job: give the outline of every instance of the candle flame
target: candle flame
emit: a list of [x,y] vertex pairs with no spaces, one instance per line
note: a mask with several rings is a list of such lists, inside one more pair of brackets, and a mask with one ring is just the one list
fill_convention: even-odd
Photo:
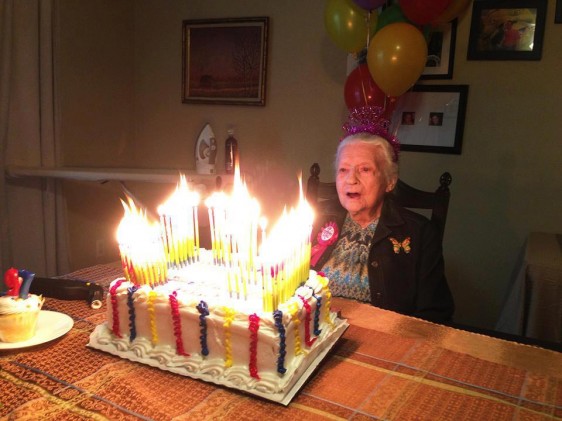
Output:
[[139,209],[131,198],[128,196],[128,203],[122,200],[121,201],[124,208],[124,215],[118,227],[116,234],[124,269],[127,278],[135,283],[142,284],[156,285],[165,281],[167,273],[164,261],[164,250],[160,235],[160,227],[158,223],[149,221],[145,210]]
[[175,190],[165,202],[158,207],[158,212],[160,215],[167,214],[175,214],[183,212],[186,208],[190,208],[194,206],[198,206],[200,201],[200,197],[199,193],[190,189],[187,181],[185,175],[181,174],[179,183],[177,185]]
[[165,250],[166,260],[169,267],[181,267],[190,262],[198,260],[199,256],[199,242],[198,219],[197,208],[200,201],[200,197],[198,193],[190,189],[184,175],[180,175],[180,181],[172,195],[163,204],[158,207],[158,211],[160,218],[161,235],[163,240]]
[[305,196],[303,191],[302,178],[302,171],[300,171],[297,177],[298,178],[299,188],[299,202],[301,202],[305,200]]
[[[302,184],[302,174],[299,175],[299,200],[296,206],[283,208],[283,213],[267,232],[268,220],[261,213],[260,203],[249,192],[247,184],[240,178],[240,168],[236,164],[232,191],[228,194],[222,191],[211,194],[204,203],[208,209],[212,251],[212,269],[219,265],[225,275],[229,297],[244,301],[260,293],[261,309],[268,312],[273,311],[281,303],[292,297],[296,289],[308,279],[311,249],[310,238],[314,216],[313,210],[306,200]],[[185,267],[193,263],[205,261],[199,258],[199,245],[197,211],[200,200],[199,194],[190,190],[186,177],[182,175],[175,190],[158,208],[159,222],[150,221],[145,210],[138,208],[133,200],[123,201],[124,216],[117,230],[117,237],[126,276],[132,283],[155,285],[166,281],[167,269]],[[189,266],[191,270],[196,270],[196,266]]]
[[117,240],[119,243],[132,242],[132,238],[140,240],[150,236],[150,232],[158,228],[156,224],[150,222],[148,218],[145,210],[138,208],[133,200],[129,197],[127,197],[127,202],[121,200],[124,210],[124,216],[118,227],[117,234]]

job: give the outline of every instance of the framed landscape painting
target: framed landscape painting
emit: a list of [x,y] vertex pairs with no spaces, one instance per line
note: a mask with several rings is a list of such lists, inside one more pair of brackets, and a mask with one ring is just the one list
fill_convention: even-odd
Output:
[[267,65],[268,17],[253,17],[248,18],[192,20],[183,20],[182,103],[197,103],[265,106]]

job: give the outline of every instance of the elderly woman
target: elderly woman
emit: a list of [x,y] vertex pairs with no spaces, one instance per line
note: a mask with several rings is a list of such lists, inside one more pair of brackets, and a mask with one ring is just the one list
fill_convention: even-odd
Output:
[[320,228],[315,236],[318,242],[313,248],[312,264],[314,269],[324,272],[330,280],[330,286],[334,295],[363,301],[382,308],[432,321],[443,322],[450,320],[454,310],[454,303],[445,277],[441,242],[435,229],[428,219],[416,213],[401,207],[386,195],[395,187],[398,178],[397,141],[382,130],[377,130],[377,134],[362,132],[344,138],[339,145],[336,156],[336,186],[341,207],[323,221],[318,221]]

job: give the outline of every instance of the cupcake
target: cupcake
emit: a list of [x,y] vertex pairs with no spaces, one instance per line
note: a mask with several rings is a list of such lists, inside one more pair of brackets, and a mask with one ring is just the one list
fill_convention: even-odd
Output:
[[5,342],[16,342],[25,341],[33,337],[35,334],[38,316],[44,301],[43,297],[28,293],[30,284],[33,279],[34,274],[27,271],[11,268],[4,274],[4,281],[8,289],[5,296],[0,297],[0,341]]

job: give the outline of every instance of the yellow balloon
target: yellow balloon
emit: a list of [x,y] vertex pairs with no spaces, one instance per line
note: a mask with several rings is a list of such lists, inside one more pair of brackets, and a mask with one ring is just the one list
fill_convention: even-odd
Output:
[[418,79],[424,69],[427,58],[427,44],[422,32],[410,23],[399,22],[387,25],[378,31],[371,41],[367,54],[367,63],[373,79],[383,92],[389,96],[398,97],[407,91]]
[[436,24],[445,23],[449,22],[460,16],[466,9],[470,3],[470,0],[453,0],[451,4],[447,8],[439,17],[432,22],[432,24]]
[[376,28],[378,13],[377,11],[368,12],[357,5],[351,0],[328,0],[326,4],[324,16],[325,26],[329,36],[338,47],[350,53],[356,53],[365,48],[370,38],[374,33]]

